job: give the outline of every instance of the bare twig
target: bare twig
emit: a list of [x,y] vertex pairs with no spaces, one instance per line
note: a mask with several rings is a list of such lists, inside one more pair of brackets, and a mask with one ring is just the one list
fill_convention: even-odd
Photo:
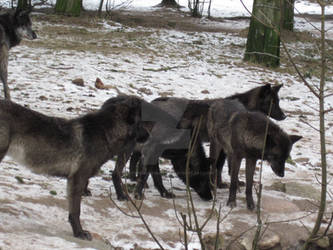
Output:
[[113,199],[112,196],[111,185],[109,188],[109,199],[116,208],[125,215],[132,218],[139,218],[139,216],[136,216],[128,213],[119,206],[118,205]]
[[[261,214],[261,208],[262,188],[262,170],[263,166],[264,156],[266,145],[268,132],[269,126],[269,119],[267,119],[265,130],[264,138],[263,147],[261,158],[261,162],[259,172],[259,190],[257,194],[257,228],[255,236],[252,244],[252,248],[255,249],[257,248],[257,245],[259,241],[261,232],[262,225]],[[270,116],[272,108],[273,102],[273,98],[270,103],[269,110],[267,115]]]
[[320,130],[315,127],[308,122],[301,118],[300,121],[305,124],[307,125],[318,132],[320,132]]

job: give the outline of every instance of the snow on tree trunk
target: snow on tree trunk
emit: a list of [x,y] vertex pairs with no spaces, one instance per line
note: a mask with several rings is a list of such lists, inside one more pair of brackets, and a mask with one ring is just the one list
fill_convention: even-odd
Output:
[[279,66],[280,60],[280,22],[281,18],[280,5],[280,0],[254,0],[253,9],[251,19],[250,26],[247,39],[246,50],[244,60],[253,62],[263,64],[270,67],[275,67]]

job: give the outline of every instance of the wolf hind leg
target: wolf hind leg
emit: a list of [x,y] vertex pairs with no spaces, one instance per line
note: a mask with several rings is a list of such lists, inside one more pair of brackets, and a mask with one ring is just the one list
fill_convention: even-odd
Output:
[[7,80],[8,78],[8,50],[9,50],[6,44],[2,44],[0,50],[0,76],[2,83],[3,81],[4,95],[5,99],[10,100],[10,93]]
[[4,123],[0,121],[0,162],[1,162],[7,153],[9,147],[10,139],[10,132],[8,127],[7,124],[2,124]]

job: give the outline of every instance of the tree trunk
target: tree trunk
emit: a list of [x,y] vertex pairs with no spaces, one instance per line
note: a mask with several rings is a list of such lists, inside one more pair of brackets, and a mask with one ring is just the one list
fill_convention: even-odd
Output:
[[281,16],[282,14],[282,29],[293,31],[294,25],[294,1],[296,0],[283,0],[282,5]]
[[57,0],[55,8],[55,11],[58,13],[67,14],[73,16],[79,16],[81,11],[82,5],[82,0]]
[[30,8],[29,7],[29,5],[28,0],[18,0],[17,7],[17,9],[21,10],[26,9]]
[[253,9],[251,19],[250,26],[247,39],[246,50],[244,58],[245,61],[251,61],[257,63],[263,64],[269,67],[275,67],[279,66],[280,60],[280,21],[281,17],[280,6],[280,0],[254,0]]
[[201,6],[201,9],[203,9],[204,5],[205,2],[199,2],[199,0],[188,0],[188,7],[190,10],[192,17],[201,17],[202,15],[201,11],[199,10]]
[[179,7],[178,2],[177,4],[176,0],[162,0],[162,2],[156,6],[160,7],[164,7],[177,8]]
[[98,15],[101,16],[103,6],[104,0],[101,0],[100,3],[98,10]]

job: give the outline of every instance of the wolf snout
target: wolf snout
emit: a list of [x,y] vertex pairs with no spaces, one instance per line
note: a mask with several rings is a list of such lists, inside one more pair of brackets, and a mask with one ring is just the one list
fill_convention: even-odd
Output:
[[287,118],[287,116],[283,113],[282,112],[281,120],[283,120]]
[[35,31],[32,31],[32,40],[37,38],[37,33],[36,35]]

